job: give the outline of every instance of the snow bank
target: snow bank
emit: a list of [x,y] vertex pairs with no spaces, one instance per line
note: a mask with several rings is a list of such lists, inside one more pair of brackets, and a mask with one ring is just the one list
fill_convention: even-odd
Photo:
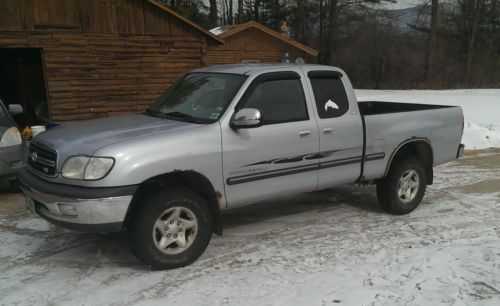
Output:
[[359,101],[378,100],[396,102],[402,102],[426,104],[431,104],[454,105],[462,107],[465,119],[465,128],[462,141],[466,146],[467,149],[481,149],[493,147],[500,147],[500,89],[483,89],[473,90],[466,89],[462,90],[444,90],[440,91],[434,90],[355,90]]

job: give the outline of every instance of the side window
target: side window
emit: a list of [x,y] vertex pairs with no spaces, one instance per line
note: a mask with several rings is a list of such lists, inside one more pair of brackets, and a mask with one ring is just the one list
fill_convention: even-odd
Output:
[[318,113],[318,114],[321,119],[340,117],[349,111],[349,104],[345,89],[341,80],[340,77],[330,77],[310,77]]
[[272,124],[297,121],[308,120],[307,106],[302,86],[300,79],[286,79],[284,80],[271,80],[262,82],[255,87],[244,104],[244,108],[253,108],[258,109],[261,113],[262,119],[264,124]]

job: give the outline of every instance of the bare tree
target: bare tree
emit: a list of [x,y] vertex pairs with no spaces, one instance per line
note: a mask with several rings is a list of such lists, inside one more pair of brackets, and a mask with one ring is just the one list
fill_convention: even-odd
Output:
[[336,24],[338,0],[330,0],[330,3],[328,13],[328,22],[326,32],[327,32],[326,39],[326,47],[325,51],[326,53],[325,60],[326,60],[325,64],[333,64],[333,52],[336,29]]
[[233,0],[229,0],[228,7],[228,17],[227,15],[228,24],[232,25],[234,20],[233,17],[234,19],[233,10]]
[[426,53],[425,57],[424,76],[424,81],[426,84],[428,83],[432,65],[434,60],[435,46],[437,37],[438,27],[438,0],[432,0],[431,5],[431,21],[429,33],[428,37]]
[[217,23],[221,25],[250,20],[255,20],[267,26],[278,30],[281,21],[286,20],[293,37],[319,51],[318,59],[310,58],[306,60],[343,67],[349,74],[355,86],[369,88],[456,88],[461,86],[500,87],[500,13],[499,0],[418,0],[425,4],[420,14],[426,17],[421,20],[417,19],[414,24],[403,24],[411,30],[402,30],[401,20],[392,12],[376,4],[380,2],[394,0],[237,0],[156,0],[170,6],[183,15],[208,28]]
[[237,6],[238,4],[237,11],[237,21],[238,23],[242,23],[243,21],[244,9],[243,4],[243,0],[238,0]]
[[261,0],[253,0],[252,4],[252,11],[253,17],[255,21],[259,21],[260,19],[260,14],[259,16],[260,11],[260,7],[262,2]]
[[209,0],[209,20],[213,26],[217,25],[218,17],[217,0]]
[[480,24],[484,18],[483,10],[485,2],[485,0],[463,0],[463,8],[462,12],[464,13],[466,20],[467,42],[466,66],[465,69],[465,84],[470,86],[470,81],[471,71],[474,55],[478,29]]

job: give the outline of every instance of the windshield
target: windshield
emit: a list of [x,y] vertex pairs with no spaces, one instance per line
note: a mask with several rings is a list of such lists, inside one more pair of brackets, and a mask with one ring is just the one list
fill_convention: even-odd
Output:
[[240,75],[216,73],[192,73],[187,75],[164,93],[146,110],[147,113],[154,116],[198,123],[209,123],[217,121],[223,113],[245,80],[246,76]]

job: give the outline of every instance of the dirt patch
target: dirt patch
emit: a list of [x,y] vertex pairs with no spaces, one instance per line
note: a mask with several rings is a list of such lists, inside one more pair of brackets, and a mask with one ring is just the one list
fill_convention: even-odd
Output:
[[10,217],[19,215],[25,213],[26,211],[24,199],[21,194],[0,194],[0,217]]
[[474,156],[478,156],[492,154],[500,154],[500,148],[491,148],[487,149],[471,150],[466,150],[465,153],[465,157]]
[[494,149],[477,150],[471,151],[467,151],[463,158],[459,159],[457,162],[458,165],[463,166],[471,166],[486,169],[500,169],[500,149],[496,148]]
[[476,183],[475,184],[465,185],[458,188],[457,189],[465,193],[492,193],[499,192],[500,194],[500,179],[490,179],[492,180],[487,180]]
[[[497,171],[494,169],[500,169],[500,148],[492,148],[490,149],[466,151],[464,157],[456,161],[455,164],[461,166],[468,166],[488,170]],[[495,178],[493,179],[487,179],[471,184],[458,187],[456,189],[464,193],[500,193],[500,178]]]

